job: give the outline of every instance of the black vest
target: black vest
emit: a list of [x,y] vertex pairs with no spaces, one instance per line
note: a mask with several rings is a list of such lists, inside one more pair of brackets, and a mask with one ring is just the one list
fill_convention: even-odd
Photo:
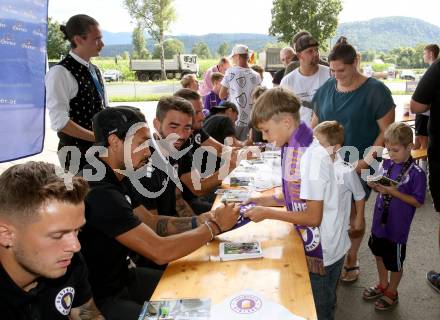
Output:
[[[59,64],[67,69],[71,73],[78,83],[78,91],[76,96],[69,103],[70,108],[69,115],[70,119],[85,129],[92,130],[92,122],[93,116],[104,108],[104,102],[95,86],[91,75],[87,67],[75,60],[71,55],[67,55]],[[83,152],[83,149],[87,150],[93,143],[69,136],[59,131],[58,135],[63,145],[78,146]],[[100,83],[103,89],[104,86],[100,72],[96,66],[92,65],[94,67]]]

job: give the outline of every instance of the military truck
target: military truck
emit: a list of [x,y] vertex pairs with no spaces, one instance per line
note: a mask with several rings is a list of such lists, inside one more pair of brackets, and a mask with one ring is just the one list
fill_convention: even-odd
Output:
[[[177,54],[171,59],[165,59],[165,67],[167,78],[170,79],[176,78],[180,79],[187,74],[199,74],[199,68],[197,55],[191,54]],[[139,81],[147,81],[151,80],[156,81],[161,79],[161,63],[160,59],[146,59],[144,60],[130,59],[130,70],[135,71],[136,76]]]
[[264,68],[265,72],[270,72],[272,75],[279,70],[283,69],[284,67],[280,59],[280,54],[281,48],[266,48],[264,51],[259,53],[259,65]]

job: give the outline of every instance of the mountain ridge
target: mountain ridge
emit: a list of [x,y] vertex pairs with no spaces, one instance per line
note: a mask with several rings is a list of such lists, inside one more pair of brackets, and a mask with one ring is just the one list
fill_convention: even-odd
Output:
[[[360,21],[341,23],[338,27],[335,36],[329,41],[332,46],[341,35],[347,36],[349,42],[353,44],[359,51],[373,50],[378,51],[388,51],[394,48],[403,47],[413,47],[420,43],[429,43],[439,41],[440,37],[440,27],[419,19],[415,18],[396,16],[389,16],[391,17],[376,18],[364,21]],[[239,33],[213,33],[204,35],[190,35],[166,36],[169,38],[176,38],[184,43],[186,52],[190,52],[194,44],[201,41],[207,43],[212,54],[216,54],[218,48],[221,43],[225,41],[229,43],[231,47],[236,43],[244,43],[257,52],[261,51],[268,43],[276,43],[277,39],[272,36],[261,34]],[[118,32],[118,33],[103,31],[104,40],[106,44],[102,53],[103,56],[113,56],[121,54],[125,51],[132,52],[131,43],[131,32]],[[147,38],[147,47],[150,52],[153,50],[154,42],[151,38]]]

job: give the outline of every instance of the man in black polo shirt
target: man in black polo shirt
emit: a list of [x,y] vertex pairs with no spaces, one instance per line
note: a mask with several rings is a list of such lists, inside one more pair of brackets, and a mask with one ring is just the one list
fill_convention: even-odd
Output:
[[[192,125],[193,133],[180,149],[185,150],[189,147],[191,151],[192,157],[191,161],[179,160],[179,177],[183,184],[183,198],[188,201],[194,211],[198,214],[209,210],[212,204],[215,189],[220,186],[223,179],[227,174],[235,168],[241,157],[245,158],[261,151],[256,147],[251,147],[245,150],[224,145],[210,136],[202,127],[205,117],[203,113],[203,103],[201,97],[197,92],[187,89],[180,89],[173,95],[189,101],[193,105],[195,114],[193,118]],[[225,162],[223,166],[220,170],[215,170],[216,160],[205,163],[207,152],[215,153],[215,155],[222,158]]]
[[189,254],[209,241],[216,235],[233,227],[237,220],[239,210],[231,205],[217,209],[211,214],[195,217],[184,217],[180,218],[154,215],[143,206],[139,205],[127,186],[128,182],[148,197],[148,191],[137,181],[143,174],[143,166],[147,163],[150,153],[147,142],[150,138],[150,133],[143,115],[138,109],[126,107],[114,107],[105,109],[96,115],[93,120],[93,125],[96,141],[106,147],[83,171],[83,175],[89,182],[91,189],[86,198],[86,223],[80,236],[82,251],[90,272],[89,279],[97,305],[107,319],[136,319],[140,312],[143,302],[149,299],[160,276],[160,271],[133,266],[128,256],[134,252],[160,265]]
[[[152,212],[162,215],[173,216],[193,216],[194,212],[182,195],[182,184],[179,179],[178,172],[179,161],[187,162],[191,163],[192,159],[191,153],[185,151],[179,152],[182,146],[187,140],[191,134],[192,121],[194,114],[194,110],[190,102],[182,98],[176,97],[162,97],[159,101],[156,110],[156,117],[154,120],[154,125],[156,132],[154,146],[150,146],[150,151],[152,155],[149,159],[146,176],[140,179],[141,185],[152,194],[147,197],[134,190],[140,203]],[[176,139],[172,142],[167,139],[172,137],[171,134],[175,134]],[[174,152],[170,148],[174,147]]]
[[[429,137],[428,150],[429,185],[434,204],[435,210],[440,212],[440,129],[439,123],[440,121],[440,60],[436,60],[430,67],[421,79],[413,95],[410,103],[411,111],[415,113],[422,113],[430,110],[430,116],[428,124],[428,133]],[[427,279],[429,284],[440,293],[440,273],[431,271],[427,273]],[[440,224],[439,226],[439,247],[440,245]]]
[[82,257],[79,253],[80,247],[77,237],[78,231],[85,224],[83,200],[88,189],[87,183],[81,177],[74,177],[69,188],[64,184],[64,180],[58,176],[54,165],[42,162],[28,162],[23,164],[12,166],[0,175],[0,318],[4,320],[17,320],[32,319],[39,320],[74,319],[104,319],[94,304],[90,287],[87,278],[87,269]]

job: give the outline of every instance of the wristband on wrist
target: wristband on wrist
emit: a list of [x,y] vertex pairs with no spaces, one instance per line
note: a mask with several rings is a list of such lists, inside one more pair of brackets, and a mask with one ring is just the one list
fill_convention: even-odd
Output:
[[211,235],[211,237],[210,241],[211,241],[213,240],[215,236],[211,227],[208,222],[209,221],[205,221],[204,223],[207,227]]
[[221,229],[219,224],[215,221],[211,219],[207,221],[210,222],[214,224],[217,228],[219,232],[220,235],[222,233],[222,229]]
[[193,229],[197,228],[198,224],[197,223],[197,216],[193,216],[191,220],[191,228]]

